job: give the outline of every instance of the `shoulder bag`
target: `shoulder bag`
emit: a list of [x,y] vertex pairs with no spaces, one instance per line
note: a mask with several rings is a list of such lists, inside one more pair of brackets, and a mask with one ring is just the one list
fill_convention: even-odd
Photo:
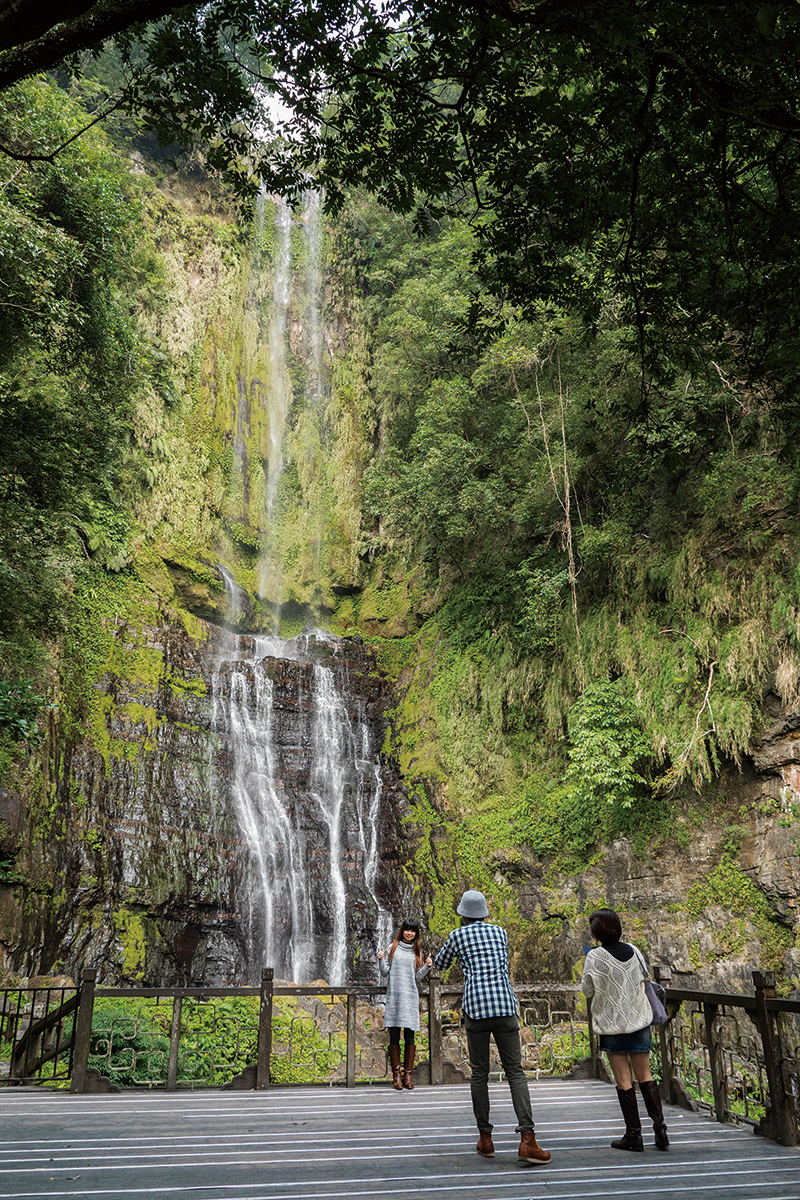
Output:
[[633,947],[643,971],[645,993],[649,1001],[652,1013],[652,1024],[658,1026],[664,1025],[668,1019],[665,1006],[666,994],[661,984],[651,980],[643,957],[636,947]]

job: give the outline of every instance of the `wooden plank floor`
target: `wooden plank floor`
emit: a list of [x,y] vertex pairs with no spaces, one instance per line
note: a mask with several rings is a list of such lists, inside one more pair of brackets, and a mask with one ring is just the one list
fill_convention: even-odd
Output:
[[607,1143],[621,1131],[614,1089],[603,1083],[544,1081],[531,1086],[539,1142],[553,1153],[552,1163],[540,1167],[517,1164],[513,1114],[505,1086],[491,1086],[496,1158],[488,1161],[477,1156],[468,1087],[419,1088],[401,1095],[386,1087],[344,1089],[304,1088],[257,1093],[201,1092],[172,1094],[132,1093],[99,1097],[75,1097],[22,1089],[0,1091],[0,1198],[85,1197],[108,1200],[317,1200],[425,1197],[432,1200],[568,1200],[595,1197],[639,1197],[660,1200],[800,1200],[800,1153],[757,1138],[748,1129],[727,1127],[679,1109],[666,1109],[672,1146],[667,1154],[654,1150],[649,1127],[644,1155],[613,1151]]

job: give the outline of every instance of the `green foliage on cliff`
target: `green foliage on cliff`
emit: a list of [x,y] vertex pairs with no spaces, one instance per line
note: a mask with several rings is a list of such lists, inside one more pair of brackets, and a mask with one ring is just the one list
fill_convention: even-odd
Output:
[[722,909],[726,917],[736,918],[718,932],[712,957],[720,958],[736,953],[756,934],[760,947],[759,965],[781,973],[786,950],[793,945],[794,940],[791,931],[777,922],[766,896],[744,872],[735,856],[728,855],[709,873],[706,879],[694,884],[687,899],[685,910],[689,917],[695,919],[706,916],[710,908]]
[[570,749],[567,781],[574,794],[578,807],[597,811],[604,804],[626,809],[631,808],[638,793],[646,787],[646,781],[637,770],[637,765],[648,754],[649,746],[639,726],[640,718],[623,681],[590,684],[572,708],[568,721]]
[[[37,634],[59,630],[71,562],[88,554],[116,569],[126,561],[130,521],[122,506],[121,489],[127,438],[125,420],[141,375],[141,354],[130,310],[121,289],[133,244],[132,213],[122,193],[124,173],[107,140],[96,130],[72,143],[57,159],[24,166],[1,155],[0,275],[4,282],[4,299],[0,309],[0,412],[4,433],[0,480],[0,663],[8,675],[37,666]],[[0,98],[0,142],[38,152],[54,141],[64,141],[81,128],[86,113],[53,86],[32,80]]]
[[28,680],[16,683],[0,682],[0,735],[5,735],[18,742],[23,742],[29,745],[37,745],[43,736],[36,720],[48,707],[44,698],[34,693]]
[[[527,848],[568,872],[585,868],[611,836],[628,835],[643,856],[650,839],[680,835],[675,798],[687,784],[704,788],[726,762],[741,762],[761,724],[765,681],[786,705],[799,694],[796,496],[800,485],[790,423],[781,423],[768,397],[749,392],[708,360],[651,394],[648,415],[638,412],[636,372],[620,311],[609,295],[599,327],[590,333],[570,314],[550,308],[527,320],[507,311],[503,333],[492,332],[494,310],[472,268],[470,230],[452,222],[416,241],[404,226],[363,199],[352,201],[336,234],[335,251],[362,277],[361,299],[354,309],[349,394],[357,400],[366,459],[359,543],[365,592],[348,606],[348,618],[377,637],[404,633],[399,643],[377,642],[382,663],[401,683],[392,744],[419,797],[411,816],[420,839],[417,867],[436,887],[434,925],[444,928],[457,889],[477,882],[501,912],[513,890],[515,854]],[[502,832],[479,817],[491,809]]]

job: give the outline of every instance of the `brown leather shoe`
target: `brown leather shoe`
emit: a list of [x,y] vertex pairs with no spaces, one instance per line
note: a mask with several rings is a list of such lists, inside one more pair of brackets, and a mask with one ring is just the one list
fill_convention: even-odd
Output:
[[399,1045],[389,1045],[389,1056],[393,1077],[393,1086],[395,1090],[402,1091],[403,1089],[400,1058],[400,1049]]
[[522,1132],[521,1140],[518,1152],[518,1160],[522,1162],[538,1163],[541,1164],[549,1162],[551,1158],[550,1152],[542,1149],[537,1143],[534,1131]]
[[495,1156],[495,1152],[491,1134],[488,1132],[480,1131],[479,1138],[476,1147],[477,1153],[484,1157],[490,1158]]

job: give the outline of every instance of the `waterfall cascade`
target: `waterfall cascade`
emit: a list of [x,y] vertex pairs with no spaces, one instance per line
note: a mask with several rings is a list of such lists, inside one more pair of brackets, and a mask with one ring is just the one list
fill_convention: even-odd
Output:
[[321,298],[323,285],[322,260],[322,193],[316,190],[308,193],[304,222],[307,246],[306,286],[307,298],[308,354],[308,368],[307,401],[310,408],[318,408],[324,397],[323,357],[324,339]]
[[363,954],[370,959],[390,932],[390,915],[378,895],[379,841],[383,792],[378,742],[381,722],[363,688],[363,666],[348,658],[348,639],[334,639],[320,631],[311,631],[296,639],[228,635],[213,680],[214,726],[226,749],[225,775],[247,849],[248,971],[254,981],[262,965],[273,965],[278,976],[303,983],[322,977],[334,985],[352,978],[352,964]]
[[269,413],[269,439],[268,474],[266,492],[266,516],[269,521],[273,517],[278,485],[283,468],[283,444],[291,400],[291,381],[287,372],[286,349],[287,320],[291,285],[291,240],[292,218],[291,208],[283,201],[277,201],[276,206],[275,251],[273,297],[273,312],[269,333],[270,362]]
[[[221,631],[213,680],[213,723],[223,746],[223,776],[246,848],[247,972],[257,982],[261,966],[272,965],[279,976],[303,983],[321,977],[336,985],[348,981],[363,950],[371,962],[377,943],[387,940],[390,917],[379,896],[379,830],[384,791],[379,753],[383,730],[361,659],[347,652],[352,640],[335,638],[318,629],[291,640],[276,636],[282,581],[273,528],[280,519],[278,489],[282,472],[292,396],[287,347],[292,303],[292,213],[285,201],[275,201],[273,284],[269,326],[269,386],[266,392],[269,438],[265,501],[266,545],[259,572],[260,591],[276,608],[275,635],[247,636]],[[306,377],[304,412],[316,422],[324,395],[321,242],[321,196],[308,194],[302,220],[306,241],[303,318]],[[236,628],[249,601],[227,568],[220,568],[228,595],[227,623]]]

